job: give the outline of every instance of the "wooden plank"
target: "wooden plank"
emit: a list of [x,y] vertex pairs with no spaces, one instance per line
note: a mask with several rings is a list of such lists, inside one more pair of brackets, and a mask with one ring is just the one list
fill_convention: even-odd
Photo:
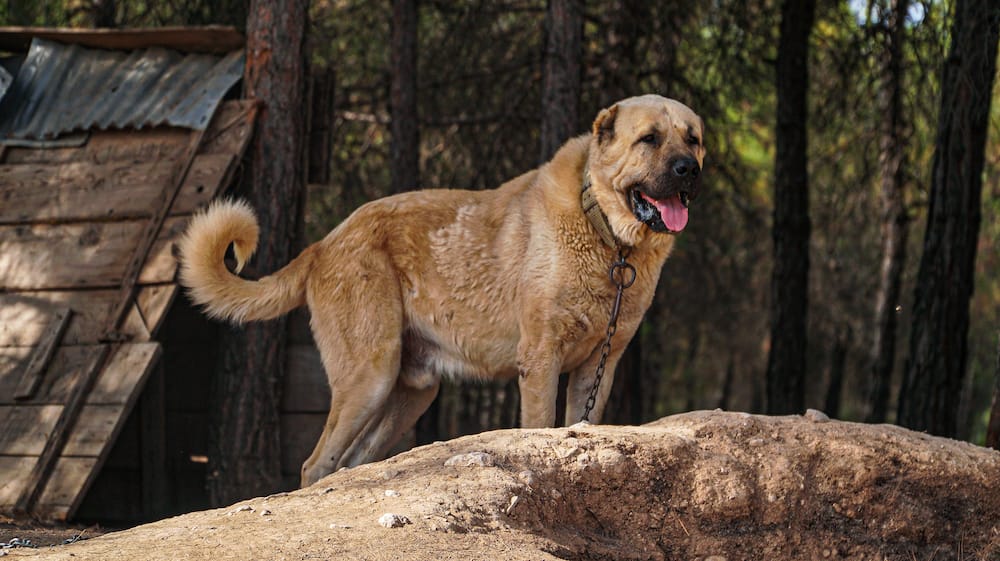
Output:
[[136,302],[144,320],[147,331],[155,336],[162,324],[179,290],[179,285],[172,283],[157,285],[150,285],[142,287],[137,298]]
[[230,154],[239,159],[244,153],[252,135],[258,109],[258,102],[254,100],[233,100],[221,104],[214,115],[213,120],[206,132],[199,153],[204,154]]
[[18,363],[16,357],[29,354],[32,347],[0,347],[0,365],[7,365],[0,367],[0,405],[20,405],[24,404],[37,405],[61,405],[69,394],[76,380],[88,369],[94,366],[100,354],[100,345],[77,346],[62,346],[57,349],[37,391],[31,400],[25,401],[16,399],[13,395],[27,363],[26,359]]
[[[63,409],[62,405],[17,405],[15,406],[0,406],[0,424],[3,428],[0,432],[0,455],[39,456]],[[120,419],[124,421],[123,411],[126,403],[114,405],[86,405],[80,415],[78,422],[65,446],[64,455],[73,456],[99,456],[118,425]]]
[[145,162],[176,159],[183,151],[190,133],[187,129],[168,127],[158,127],[141,131],[123,130],[91,131],[88,143],[80,147],[42,149],[22,147],[10,147],[5,162],[9,164],[54,164],[80,161],[101,163],[124,160],[141,161]]
[[181,26],[152,28],[95,29],[30,27],[0,27],[0,50],[19,52],[27,52],[32,38],[37,37],[69,44],[76,44],[86,47],[119,50],[129,50],[161,47],[184,52],[224,54],[244,48],[245,38],[235,27],[212,25],[196,27]]
[[14,394],[14,399],[23,400],[31,398],[37,390],[71,319],[72,312],[69,308],[61,307],[54,312],[47,330],[37,345],[27,366],[22,374],[20,382]]
[[[34,346],[42,335],[47,324],[48,311],[54,306],[68,306],[74,313],[63,339],[63,345],[77,345],[98,343],[102,332],[109,318],[118,294],[116,290],[78,290],[74,291],[54,291],[0,292],[0,347],[21,347]],[[141,340],[142,332],[128,333],[136,341]]]
[[[148,221],[128,220],[119,222],[48,225],[0,226],[0,285],[8,290],[31,290],[77,288],[95,288],[119,286],[124,280]],[[183,233],[186,218],[168,219],[159,239],[154,240],[153,263],[141,268],[140,283],[173,282],[176,268],[170,249],[174,241]]]
[[0,455],[9,455],[36,456],[40,454],[63,409],[62,405],[46,405],[40,406],[26,405],[0,406]]
[[62,456],[100,456],[106,447],[110,450],[117,432],[125,420],[125,403],[114,405],[85,405],[80,412],[79,417],[69,436],[62,452]]
[[[174,177],[175,167],[181,164],[176,159],[145,161],[133,159],[98,163],[90,161],[74,161],[62,163],[0,165],[0,198],[4,203],[0,208],[0,224],[19,224],[41,222],[60,222],[150,217],[154,212],[153,203]],[[184,181],[173,213],[191,212],[213,196],[230,173],[235,159],[232,154],[210,154],[196,157],[190,173]]]
[[[125,160],[144,162],[174,160],[182,155],[190,135],[190,130],[174,127],[158,127],[139,131],[125,130],[90,131],[90,140],[83,147],[38,149],[21,147],[9,147],[4,162],[10,164],[51,164],[82,161],[101,163]],[[232,100],[221,103],[206,133],[204,142],[198,153],[202,155],[215,154],[242,155],[251,134],[256,114],[256,100]]]
[[10,512],[14,506],[34,465],[37,461],[37,457],[13,456],[0,456],[0,471],[3,475],[0,479],[0,510]]
[[[59,473],[54,473],[46,486],[46,493],[52,487],[58,488],[65,487],[71,498],[66,516],[72,517],[101,469],[130,413],[138,400],[146,381],[158,362],[162,349],[158,342],[123,345],[111,358],[96,383],[64,448],[60,462],[74,456],[96,456],[96,460],[75,490],[66,482],[52,482]],[[114,395],[123,403],[111,405],[94,405],[91,399],[101,395]],[[42,505],[54,504],[59,505],[68,504],[56,499],[47,502],[44,492],[37,504]]]
[[[82,497],[80,491],[88,485],[91,479],[99,470],[98,459],[93,457],[72,457],[66,456],[58,459],[49,482],[37,503],[41,508],[35,511],[37,515],[41,512],[62,514],[49,515],[58,520],[65,520],[71,517]],[[65,510],[57,508],[66,506]]]
[[97,379],[86,401],[87,405],[116,404],[126,404],[130,410],[162,352],[162,346],[156,342],[124,344],[111,359],[107,366]]
[[89,371],[77,381],[46,441],[44,447],[27,480],[15,504],[15,511],[21,513],[31,513],[48,486],[58,460],[67,439],[76,422],[80,411],[98,373],[104,368],[108,356],[117,353],[117,344],[111,348],[104,347],[96,367]]
[[190,170],[206,131],[192,131],[186,151],[175,166],[171,179],[155,200],[153,214],[140,233],[138,243],[132,251],[120,284],[118,301],[110,322],[105,329],[105,336],[111,338],[123,336],[120,330],[137,294],[136,286],[152,253],[156,251],[170,255],[171,251],[164,251],[163,245],[157,250],[156,246],[163,230],[171,207],[175,204],[179,192]]

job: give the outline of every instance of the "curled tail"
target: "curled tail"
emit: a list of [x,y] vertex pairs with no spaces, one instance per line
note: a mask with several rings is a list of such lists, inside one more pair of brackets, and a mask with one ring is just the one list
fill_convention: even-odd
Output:
[[238,323],[277,317],[303,304],[305,300],[305,282],[310,267],[312,251],[308,249],[279,271],[255,281],[241,278],[227,269],[224,260],[227,249],[232,243],[237,262],[236,273],[240,272],[256,249],[259,235],[259,226],[253,210],[245,201],[221,200],[212,203],[206,211],[196,214],[178,244],[180,255],[180,283],[186,287],[193,302],[204,307],[209,316]]

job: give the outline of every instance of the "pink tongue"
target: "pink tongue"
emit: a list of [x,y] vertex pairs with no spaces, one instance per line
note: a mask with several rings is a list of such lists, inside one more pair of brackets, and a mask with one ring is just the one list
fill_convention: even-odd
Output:
[[660,213],[661,219],[669,231],[674,232],[681,232],[685,227],[688,220],[688,209],[681,203],[679,193],[663,200],[658,200],[650,198],[643,193],[640,193],[644,199],[655,206]]

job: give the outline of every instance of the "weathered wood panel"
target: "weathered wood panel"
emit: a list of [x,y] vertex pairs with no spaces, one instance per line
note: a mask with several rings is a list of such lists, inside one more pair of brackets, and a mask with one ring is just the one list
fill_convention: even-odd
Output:
[[[113,287],[119,285],[142,234],[145,222],[139,219],[116,222],[50,225],[38,225],[0,226],[0,286],[10,290],[28,290]],[[183,231],[187,218],[168,218],[140,275],[140,284],[173,282],[177,264],[171,253],[171,246]]]
[[18,358],[32,353],[33,347],[0,347],[0,405],[9,405],[28,404],[32,405],[61,404],[66,400],[73,385],[82,374],[92,368],[99,357],[101,346],[97,345],[87,346],[62,346],[57,350],[43,376],[35,394],[27,403],[17,400],[12,393],[27,364],[23,357],[19,362]]
[[[8,164],[59,163],[82,161],[99,163],[126,160],[149,162],[176,159],[181,155],[190,137],[190,130],[171,127],[159,127],[142,131],[124,130],[92,131],[89,141],[83,147],[40,149],[17,147],[9,147],[4,161]],[[199,154],[242,154],[253,128],[256,102],[251,100],[226,101],[220,105],[206,134]]]
[[46,405],[40,406],[24,405],[0,406],[0,455],[31,455],[36,456],[40,454],[63,408],[61,405]]
[[[149,162],[130,160],[118,160],[103,164],[81,161],[52,164],[26,164],[0,165],[0,224],[43,222],[61,222],[149,217],[154,211],[152,206],[174,176],[174,169],[182,163],[174,159]],[[173,213],[189,213],[212,198],[228,175],[235,159],[231,154],[211,154],[196,157],[174,204]]]
[[[65,519],[68,508],[80,487],[80,484],[93,469],[97,462],[95,457],[62,457],[56,465],[52,477],[39,502],[39,508],[35,514],[44,515],[52,513],[56,519]],[[37,460],[37,456],[0,456],[0,473],[5,474],[0,480],[0,510],[10,511],[14,506]]]
[[[118,290],[81,290],[77,291],[53,291],[0,293],[0,347],[29,347],[37,344],[47,325],[48,312],[54,306],[67,306],[73,310],[73,316],[62,340],[62,345],[83,345],[98,343],[118,297]],[[126,329],[123,334],[134,337],[133,341],[140,341],[145,329],[141,331],[130,331]],[[160,290],[160,287],[142,287],[139,298],[142,302],[145,290]],[[156,323],[162,322],[162,313],[166,311],[162,309]],[[0,361],[10,360],[0,355]]]

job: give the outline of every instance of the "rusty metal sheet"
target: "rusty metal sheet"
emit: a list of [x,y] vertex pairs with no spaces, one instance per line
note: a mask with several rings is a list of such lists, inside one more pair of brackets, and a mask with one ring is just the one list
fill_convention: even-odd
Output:
[[201,130],[207,127],[216,108],[226,93],[243,76],[243,51],[235,51],[222,57],[205,54],[183,54],[158,47],[132,51],[92,49],[36,38],[18,72],[0,102],[0,142],[15,144],[49,141],[67,133],[99,129],[145,128],[166,125]]

